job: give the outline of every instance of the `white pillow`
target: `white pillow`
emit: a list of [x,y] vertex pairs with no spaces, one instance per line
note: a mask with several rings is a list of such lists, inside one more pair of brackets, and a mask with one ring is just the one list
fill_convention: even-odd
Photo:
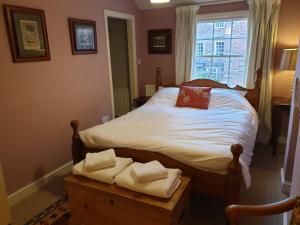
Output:
[[234,94],[238,94],[245,97],[247,95],[247,91],[242,91],[230,89],[218,88],[213,88],[211,93],[214,94],[219,94],[217,93],[223,94],[227,94],[225,93],[230,94],[228,93]]

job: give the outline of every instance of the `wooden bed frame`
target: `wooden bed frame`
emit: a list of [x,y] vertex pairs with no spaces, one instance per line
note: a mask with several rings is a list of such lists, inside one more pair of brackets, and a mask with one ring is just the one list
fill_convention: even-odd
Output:
[[[199,193],[223,199],[226,205],[238,203],[239,197],[240,187],[242,183],[242,179],[241,166],[239,162],[239,158],[243,151],[243,147],[239,144],[233,144],[231,147],[231,151],[233,155],[233,159],[228,166],[228,173],[223,175],[205,171],[191,167],[159,153],[142,150],[115,147],[116,155],[120,157],[129,157],[134,159],[134,161],[143,162],[147,162],[153,160],[159,160],[164,166],[172,168],[180,168],[184,174],[192,178],[192,190]],[[238,86],[231,88],[226,85],[211,80],[201,79],[183,83],[183,85],[204,87],[223,88],[243,91],[247,91],[246,97],[253,107],[258,111],[259,107],[259,102],[261,81],[262,72],[258,69],[255,89],[248,89]],[[97,152],[105,150],[101,148],[91,148],[85,147],[79,136],[79,121],[75,120],[71,121],[71,126],[73,130],[72,143],[72,152],[74,165],[85,158],[85,154],[89,152]],[[156,90],[160,86],[162,86],[161,79],[161,69],[157,67],[156,82]],[[166,85],[170,87],[175,85]]]

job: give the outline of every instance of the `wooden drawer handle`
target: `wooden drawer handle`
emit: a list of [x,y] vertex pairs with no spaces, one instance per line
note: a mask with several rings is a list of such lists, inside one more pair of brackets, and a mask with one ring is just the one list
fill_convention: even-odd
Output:
[[84,209],[88,209],[88,206],[85,202],[84,205]]
[[113,205],[115,204],[114,200],[110,200],[110,204]]

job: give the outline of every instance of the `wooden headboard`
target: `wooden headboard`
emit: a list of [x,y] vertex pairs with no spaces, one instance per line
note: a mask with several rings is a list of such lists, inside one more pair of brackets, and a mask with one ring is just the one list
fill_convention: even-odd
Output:
[[169,87],[189,86],[204,87],[221,88],[234,90],[243,91],[247,91],[247,95],[245,96],[246,98],[255,109],[258,113],[259,110],[260,94],[262,75],[262,71],[261,69],[257,70],[256,74],[257,74],[255,83],[255,87],[254,89],[250,89],[244,88],[238,85],[232,88],[227,85],[228,84],[223,84],[212,80],[206,79],[197,79],[187,82],[185,82],[180,85],[170,84],[172,85],[162,85],[161,76],[161,68],[157,66],[156,73],[156,81],[155,85],[156,91],[158,90],[160,86]]

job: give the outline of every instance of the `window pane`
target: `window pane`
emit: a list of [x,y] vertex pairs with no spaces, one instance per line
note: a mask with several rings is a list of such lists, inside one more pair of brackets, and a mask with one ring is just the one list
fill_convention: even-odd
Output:
[[239,20],[233,21],[232,36],[234,38],[247,38],[247,20],[245,19],[243,20]]
[[212,52],[213,46],[213,41],[211,40],[204,40],[202,41],[203,45],[203,55],[208,56],[210,56],[214,53]]
[[197,26],[197,35],[199,39],[212,39],[213,37],[213,24],[212,22],[208,22],[206,23],[198,23]]
[[211,62],[211,58],[209,57],[198,57],[197,61],[194,62],[194,70],[193,79],[200,79],[207,78],[210,74]]
[[246,54],[247,50],[247,40],[245,39],[232,39],[231,55],[242,55],[242,56]]
[[[231,36],[231,26],[232,22],[230,21],[223,21],[221,22],[215,22],[214,37],[217,38],[230,38]],[[224,26],[222,27],[218,25],[221,25],[217,23],[223,23]]]
[[227,83],[228,81],[229,62],[229,58],[227,57],[216,57],[218,58],[213,58],[212,65],[212,72],[210,77],[208,78],[214,80],[215,80],[222,83]]
[[232,57],[230,61],[230,75],[228,84],[231,86],[240,85],[240,86],[244,86],[244,82],[245,64],[245,57]]

